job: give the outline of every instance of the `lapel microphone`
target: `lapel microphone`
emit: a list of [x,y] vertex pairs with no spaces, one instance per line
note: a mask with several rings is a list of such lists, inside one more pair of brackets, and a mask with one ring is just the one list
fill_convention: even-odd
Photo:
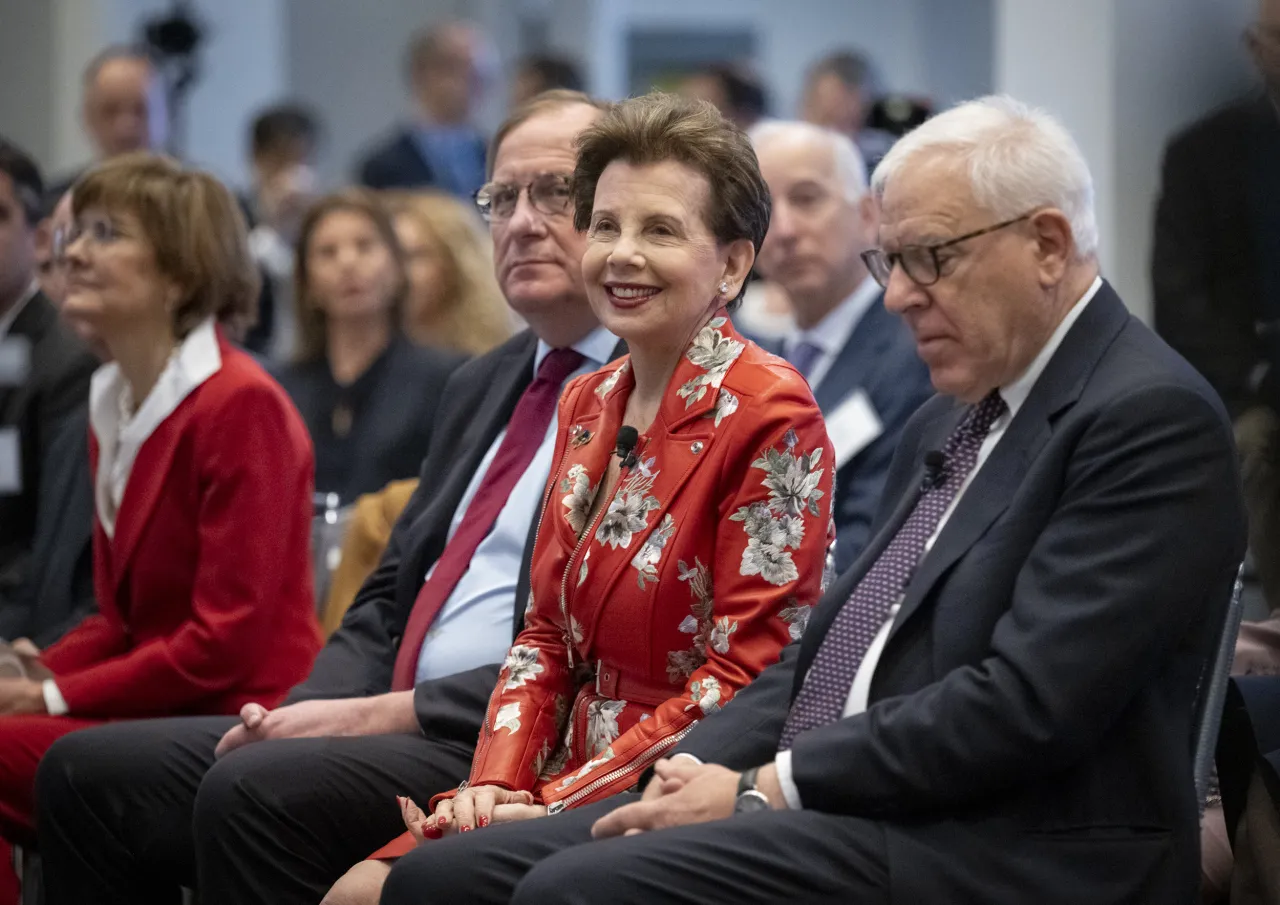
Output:
[[621,460],[621,467],[626,468],[633,467],[637,462],[635,451],[639,438],[639,431],[634,427],[627,425],[623,425],[618,430],[616,437],[616,449],[615,453]]
[[931,450],[924,454],[923,461],[925,469],[925,475],[921,488],[923,492],[939,486],[944,482],[946,475],[947,459],[943,452],[936,450]]

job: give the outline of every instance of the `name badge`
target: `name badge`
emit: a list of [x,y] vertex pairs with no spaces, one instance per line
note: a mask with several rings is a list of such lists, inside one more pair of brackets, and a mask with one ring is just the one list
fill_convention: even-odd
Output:
[[825,417],[827,431],[834,447],[836,468],[842,467],[883,432],[884,426],[866,393],[859,389],[846,399],[831,413]]
[[14,427],[0,428],[0,495],[17,495],[23,492],[21,450],[18,429]]

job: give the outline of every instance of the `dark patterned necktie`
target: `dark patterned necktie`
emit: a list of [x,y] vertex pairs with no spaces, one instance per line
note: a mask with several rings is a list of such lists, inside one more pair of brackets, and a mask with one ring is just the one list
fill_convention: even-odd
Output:
[[846,601],[822,641],[784,725],[778,750],[789,750],[799,732],[836,721],[842,716],[856,673],[874,639],[889,618],[893,606],[900,600],[924,553],[927,542],[976,463],[981,445],[992,425],[1008,408],[995,390],[970,410],[948,439],[942,451],[945,463],[944,477],[924,488],[906,520]]
[[787,358],[807,381],[822,351],[820,347],[806,340],[798,340],[790,349]]

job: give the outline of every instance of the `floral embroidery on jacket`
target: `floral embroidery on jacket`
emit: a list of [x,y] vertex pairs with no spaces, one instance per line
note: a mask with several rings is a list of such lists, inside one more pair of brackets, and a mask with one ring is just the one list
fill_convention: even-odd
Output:
[[685,707],[685,711],[692,710],[695,706],[701,709],[704,715],[709,715],[721,709],[721,687],[718,679],[713,676],[706,676],[701,679],[694,681],[690,687],[691,704]]
[[637,583],[641,590],[646,589],[646,581],[658,582],[657,566],[663,549],[675,530],[675,522],[671,514],[667,513],[633,558],[630,564],[638,570]]
[[566,510],[565,517],[575,535],[580,536],[585,529],[592,504],[599,485],[592,487],[590,483],[590,476],[584,464],[577,463],[570,468],[561,483],[561,490],[565,495],[561,501]]
[[602,400],[606,399],[613,391],[616,387],[623,374],[629,369],[629,362],[624,361],[621,365],[602,381],[595,391],[596,395]]
[[660,502],[649,492],[660,472],[652,470],[654,458],[640,464],[636,471],[630,474],[617,491],[597,529],[596,540],[602,545],[608,544],[612,548],[628,548],[634,534],[644,531],[649,513],[660,508]]
[[694,365],[707,371],[688,380],[677,392],[677,396],[685,400],[686,409],[704,397],[708,388],[719,389],[725,375],[733,361],[739,357],[745,347],[744,343],[729,337],[717,329],[725,325],[727,319],[717,316],[701,329],[686,352],[686,358]]
[[715,427],[719,428],[724,419],[735,412],[739,406],[739,398],[727,390],[721,388],[717,397],[713,413]]
[[594,756],[609,748],[613,741],[617,739],[620,733],[618,719],[626,705],[626,701],[604,700],[593,701],[588,705],[587,716],[587,736],[586,743],[588,751]]
[[708,638],[712,630],[713,602],[713,588],[711,574],[696,556],[694,566],[690,569],[683,560],[677,562],[679,581],[688,581],[693,600],[691,606],[692,614],[684,618],[679,627],[679,631],[693,636],[689,649],[669,652],[667,670],[669,682],[684,682],[707,661],[706,648]]
[[504,668],[508,673],[503,687],[508,690],[523,686],[528,681],[533,680],[544,671],[544,667],[538,662],[540,652],[538,648],[519,645],[515,645],[509,651],[504,663]]
[[769,502],[758,502],[739,508],[729,520],[743,522],[749,541],[743,552],[740,573],[744,576],[759,575],[767,582],[778,587],[797,580],[799,576],[790,551],[799,548],[804,536],[803,514],[819,515],[817,503],[824,493],[817,487],[824,470],[818,467],[823,451],[820,447],[809,453],[795,454],[794,449],[798,441],[794,431],[789,430],[784,438],[785,451],[767,448],[751,466],[766,472],[762,482],[769,490]]
[[807,627],[813,609],[813,605],[800,605],[791,597],[788,605],[779,612],[779,617],[789,628],[789,636],[792,641],[800,640]]
[[712,650],[721,655],[728,655],[730,648],[730,636],[738,630],[738,621],[731,622],[727,616],[717,620],[710,634],[710,642]]
[[573,774],[561,780],[558,790],[564,790],[599,766],[611,760],[616,756],[611,746],[600,755],[590,760],[581,768]]
[[521,727],[520,718],[521,702],[511,702],[501,706],[496,713],[493,730],[496,732],[501,729],[507,729],[513,734],[519,731]]

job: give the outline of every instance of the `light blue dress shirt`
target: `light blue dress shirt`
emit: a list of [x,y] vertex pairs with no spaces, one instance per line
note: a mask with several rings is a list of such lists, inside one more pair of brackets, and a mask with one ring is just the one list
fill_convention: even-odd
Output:
[[[493,527],[477,549],[468,568],[448,598],[423,642],[417,666],[416,683],[434,679],[503,660],[512,640],[516,590],[526,542],[545,489],[555,445],[557,425],[554,417],[531,463],[512,490]],[[571,346],[587,359],[570,378],[597,370],[610,360],[618,339],[601,326]],[[496,437],[476,471],[461,500],[449,530],[450,539],[459,527],[504,437],[505,430]],[[534,361],[534,373],[552,348],[539,340]]]

